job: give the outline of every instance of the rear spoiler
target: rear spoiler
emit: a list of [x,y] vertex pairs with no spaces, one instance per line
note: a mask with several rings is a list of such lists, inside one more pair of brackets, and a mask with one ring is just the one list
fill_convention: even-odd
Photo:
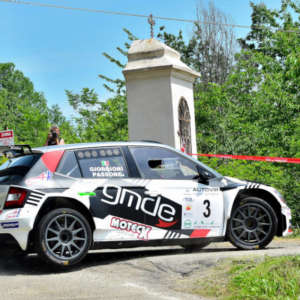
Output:
[[11,146],[0,146],[0,156],[4,156],[8,158],[14,158],[12,157],[22,156],[27,154],[31,154],[33,153],[31,148],[30,145],[13,145]]

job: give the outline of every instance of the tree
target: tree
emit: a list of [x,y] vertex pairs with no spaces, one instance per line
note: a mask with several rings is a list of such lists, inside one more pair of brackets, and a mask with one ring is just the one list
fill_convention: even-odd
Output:
[[127,107],[126,97],[121,95],[117,95],[104,102],[98,101],[98,96],[94,91],[87,88],[83,88],[80,94],[75,94],[70,91],[66,91],[70,104],[79,115],[79,117],[75,119],[77,126],[77,131],[81,142],[113,141],[118,140],[128,140],[128,130]]
[[31,81],[23,75],[23,73],[15,69],[14,63],[0,63],[0,129],[4,129],[8,128],[14,130],[16,143],[29,143],[34,146],[42,145],[44,142],[48,125],[48,110],[46,101],[42,93],[36,92]]
[[209,83],[215,83],[220,84],[224,83],[231,71],[233,64],[236,51],[236,39],[234,33],[233,28],[225,25],[231,23],[231,18],[215,7],[213,1],[210,1],[207,8],[201,4],[197,9],[197,20],[195,23],[191,39],[190,39],[186,45],[180,30],[178,36],[165,32],[163,27],[161,27],[158,36],[160,38],[168,45],[181,53],[181,57],[184,62],[191,67],[201,73],[200,82],[202,83],[197,85],[197,88],[206,88]]
[[[293,20],[292,15],[299,16],[300,8],[291,1],[283,1],[280,10],[270,10],[261,4],[256,5],[252,3],[253,12],[252,17],[252,29],[244,40],[240,40],[243,49],[237,56],[237,60],[232,72],[224,84],[220,85],[210,85],[206,91],[197,94],[196,111],[197,137],[199,150],[205,152],[256,155],[297,157],[299,153],[300,84],[299,60],[300,48],[300,40],[299,23]],[[275,186],[283,192],[293,212],[294,222],[300,223],[300,169],[298,165],[272,163],[259,163],[239,161],[226,161],[222,162],[213,160],[209,163],[219,169],[222,173],[247,179],[259,181]]]

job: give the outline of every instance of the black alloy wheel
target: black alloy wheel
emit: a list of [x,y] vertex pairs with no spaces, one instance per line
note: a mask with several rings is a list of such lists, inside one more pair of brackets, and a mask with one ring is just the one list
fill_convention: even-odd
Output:
[[243,200],[238,206],[233,208],[231,217],[229,221],[228,236],[232,244],[239,248],[248,250],[252,249],[263,248],[270,243],[277,231],[278,224],[278,220],[273,208],[265,201],[259,198],[254,197],[250,197]]
[[67,267],[79,263],[86,255],[91,245],[91,237],[92,235],[90,225],[84,216],[77,211],[69,208],[59,208],[50,212],[43,217],[38,226],[36,244],[37,244],[38,252],[45,261],[53,265]]

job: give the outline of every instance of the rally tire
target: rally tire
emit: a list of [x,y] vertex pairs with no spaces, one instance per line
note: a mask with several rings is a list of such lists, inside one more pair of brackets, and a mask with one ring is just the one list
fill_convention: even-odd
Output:
[[267,246],[272,240],[277,231],[278,225],[278,220],[274,210],[265,200],[255,197],[249,197],[242,200],[238,205],[234,207],[228,225],[228,236],[229,240],[232,244],[240,249],[249,250],[263,248]]
[[86,255],[91,245],[92,239],[92,234],[90,226],[88,222],[84,216],[76,210],[68,208],[61,208],[51,211],[42,218],[38,225],[36,233],[36,241],[37,251],[41,258],[53,266],[65,268],[72,266],[80,262]]

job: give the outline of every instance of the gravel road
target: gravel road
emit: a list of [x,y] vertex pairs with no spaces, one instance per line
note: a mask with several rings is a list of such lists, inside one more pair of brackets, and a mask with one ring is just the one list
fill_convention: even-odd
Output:
[[275,256],[300,254],[300,240],[274,240],[266,250],[244,251],[237,250],[228,243],[213,243],[197,253],[185,253],[181,247],[142,248],[116,251],[109,250],[91,251],[86,258],[76,269],[57,273],[41,262],[36,255],[18,256],[14,255],[12,250],[9,250],[0,244],[0,299],[7,300],[48,300],[127,299],[141,299],[152,300],[156,299],[169,300],[187,299],[192,300],[201,298],[173,291],[178,279],[188,276],[194,272],[204,271],[221,259],[229,258],[262,256],[266,255]]

